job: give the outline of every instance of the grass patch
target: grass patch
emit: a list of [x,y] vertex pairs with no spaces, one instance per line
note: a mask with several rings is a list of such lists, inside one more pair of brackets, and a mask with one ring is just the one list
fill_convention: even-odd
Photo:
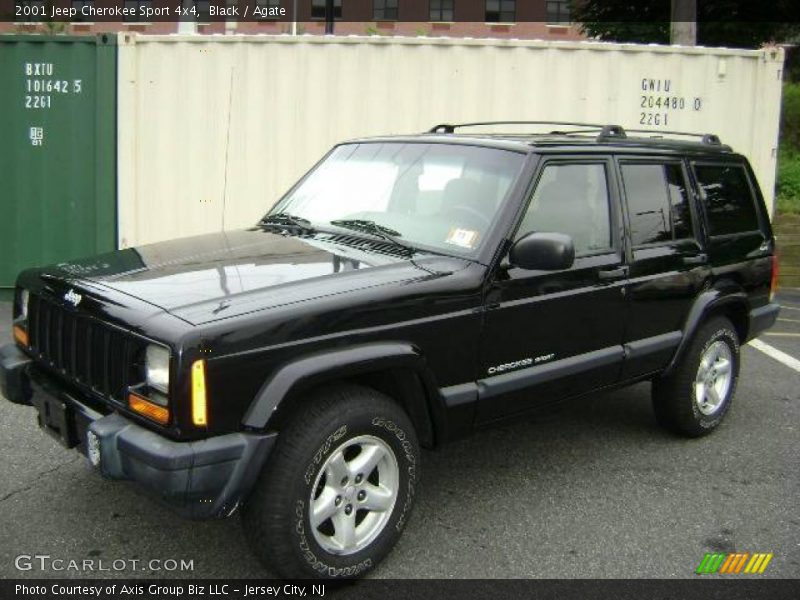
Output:
[[776,208],[778,213],[796,215],[800,214],[800,84],[787,82],[783,88],[782,110],[780,132],[780,148],[778,160],[778,176],[776,192]]
[[791,150],[782,150],[779,155],[777,195],[777,212],[784,214],[800,214],[800,152]]

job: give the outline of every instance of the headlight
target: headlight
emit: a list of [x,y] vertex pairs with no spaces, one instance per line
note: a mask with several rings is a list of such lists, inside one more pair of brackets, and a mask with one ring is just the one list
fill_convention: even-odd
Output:
[[169,384],[169,370],[170,354],[169,350],[163,347],[155,345],[149,345],[146,350],[145,365],[146,384],[164,394],[168,394]]
[[29,297],[30,295],[28,290],[23,288],[20,292],[19,300],[20,304],[20,318],[27,321],[28,315],[28,311]]

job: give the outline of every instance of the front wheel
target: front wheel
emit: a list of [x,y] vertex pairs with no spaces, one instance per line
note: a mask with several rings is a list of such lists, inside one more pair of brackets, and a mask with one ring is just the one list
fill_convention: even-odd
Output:
[[734,395],[739,375],[740,355],[739,339],[735,329],[728,319],[717,316],[701,326],[689,347],[672,374],[653,382],[653,403],[657,420],[663,426],[677,433],[693,437],[707,434],[718,426],[729,409]]
[[403,410],[389,398],[369,388],[343,385],[311,394],[280,434],[278,443],[242,513],[246,535],[255,553],[270,570],[286,578],[350,578],[362,575],[377,565],[396,543],[409,517],[414,500],[419,466],[419,447],[413,426]]

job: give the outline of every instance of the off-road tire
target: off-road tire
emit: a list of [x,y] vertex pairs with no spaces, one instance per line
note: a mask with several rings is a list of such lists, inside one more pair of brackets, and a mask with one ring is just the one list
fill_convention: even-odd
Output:
[[[270,571],[282,577],[292,579],[324,578],[329,579],[348,579],[362,576],[377,565],[395,545],[408,521],[414,503],[419,473],[420,453],[417,437],[410,419],[399,405],[386,396],[372,389],[354,385],[337,385],[313,392],[301,400],[292,418],[280,431],[276,445],[242,511],[245,534],[254,553]],[[393,507],[379,534],[365,547],[354,553],[343,555],[333,553],[318,543],[313,532],[309,512],[316,480],[327,458],[346,442],[360,436],[372,436],[384,442],[395,456],[399,474],[399,485]]]
[[[740,344],[736,330],[730,321],[723,317],[713,317],[699,328],[689,346],[670,375],[653,380],[652,397],[656,419],[660,425],[678,434],[691,437],[698,437],[708,434],[720,424],[730,408],[737,386],[740,364]],[[695,383],[701,359],[708,348],[719,341],[723,342],[730,351],[732,367],[732,380],[728,391],[713,414],[703,414],[697,401]]]

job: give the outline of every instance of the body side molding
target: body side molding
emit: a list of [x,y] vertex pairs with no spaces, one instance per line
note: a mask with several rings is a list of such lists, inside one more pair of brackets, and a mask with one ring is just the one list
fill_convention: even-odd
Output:
[[655,353],[675,348],[679,345],[683,337],[682,331],[677,330],[662,334],[625,343],[624,347],[626,359],[637,359]]
[[624,351],[622,345],[617,345],[569,357],[552,362],[484,378],[478,381],[479,397],[483,399],[519,390],[542,383],[576,374],[596,368],[622,362],[624,358]]

